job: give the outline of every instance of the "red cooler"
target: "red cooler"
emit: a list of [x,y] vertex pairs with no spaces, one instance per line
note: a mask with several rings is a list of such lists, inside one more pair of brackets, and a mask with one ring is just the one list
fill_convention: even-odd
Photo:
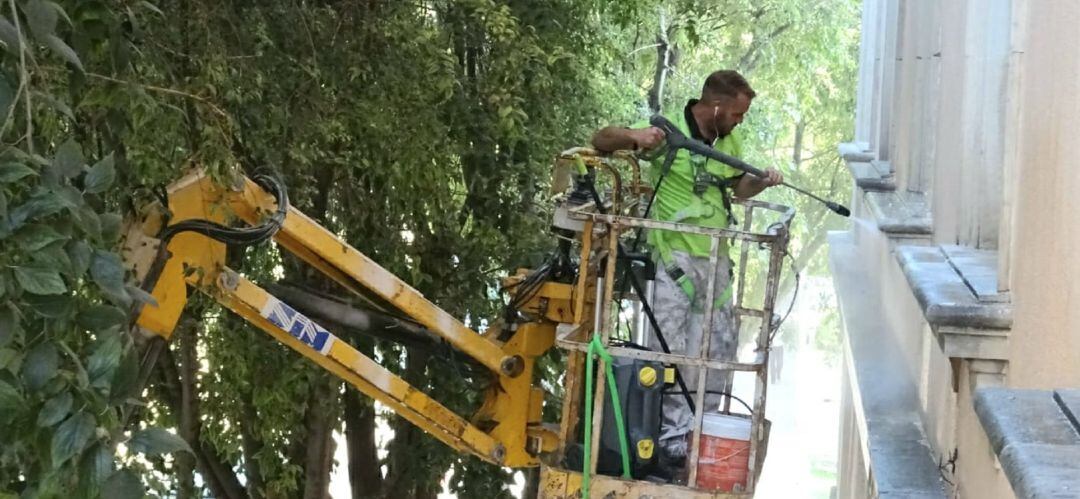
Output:
[[751,429],[751,421],[748,417],[722,414],[704,414],[703,419],[703,428],[700,446],[697,473],[697,487],[701,489],[729,492],[745,490],[747,484]]

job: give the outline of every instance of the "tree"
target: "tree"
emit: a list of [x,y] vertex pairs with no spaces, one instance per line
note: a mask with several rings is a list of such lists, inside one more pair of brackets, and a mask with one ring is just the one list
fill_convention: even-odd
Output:
[[[183,497],[325,497],[337,432],[344,436],[354,497],[435,497],[448,473],[450,490],[464,497],[507,496],[511,473],[455,453],[362,397],[206,299],[196,299],[145,381],[138,374],[149,342],[128,332],[129,310],[147,296],[128,281],[117,252],[121,221],[187,168],[197,165],[218,176],[270,168],[284,177],[294,204],[454,314],[478,328],[501,307],[494,291],[498,278],[549,253],[547,180],[552,153],[581,143],[600,124],[633,122],[664,103],[678,105],[715,65],[739,65],[762,92],[749,140],[759,162],[792,164],[785,172],[815,190],[842,189],[832,145],[845,135],[851,114],[855,7],[849,0],[807,8],[795,0],[725,1],[704,8],[691,1],[634,0],[231,1],[11,0],[0,11],[0,113],[0,376],[0,495],[125,497],[142,493]],[[450,358],[339,330],[340,336],[462,414],[475,407],[476,385]],[[334,291],[333,285],[270,245],[230,251],[230,265],[256,280]],[[813,237],[830,222],[801,203],[813,224],[797,236],[796,255],[810,270],[821,268]],[[375,428],[385,421],[393,431],[392,441],[379,443]],[[550,380],[558,374],[557,358],[544,365]],[[642,50],[660,34],[668,47]],[[658,68],[666,84],[654,85]]]

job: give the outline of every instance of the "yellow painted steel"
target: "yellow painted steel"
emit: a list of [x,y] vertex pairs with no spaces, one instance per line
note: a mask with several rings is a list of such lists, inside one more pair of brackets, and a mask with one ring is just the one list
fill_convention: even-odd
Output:
[[272,297],[266,291],[231,271],[225,270],[220,276],[216,288],[206,290],[220,302],[246,320],[350,384],[456,450],[470,452],[491,463],[504,464],[504,448],[497,440],[481,431],[442,405],[364,355],[343,341],[333,337],[328,354],[322,354],[263,317],[260,312]]
[[[223,263],[225,255],[225,244],[195,233],[186,232],[177,234],[167,245],[168,258],[164,262],[155,285],[150,292],[157,304],[145,304],[137,320],[137,325],[168,339],[175,327],[187,302],[187,284],[212,284],[213,276],[205,275]],[[204,219],[224,223],[226,214],[222,202],[221,190],[199,171],[185,176],[170,187],[169,198],[169,211],[173,214],[172,222],[190,219]]]
[[[469,422],[337,338],[321,353],[268,320],[262,313],[268,301],[277,299],[224,266],[225,245],[196,232],[183,232],[174,236],[160,256],[151,291],[157,303],[141,310],[137,324],[168,339],[186,305],[188,285],[205,292],[247,320],[458,451],[470,452],[489,462],[514,467],[538,466],[540,453],[557,449],[560,434],[541,423],[544,391],[532,385],[536,359],[553,347],[556,322],[574,317],[572,286],[547,282],[529,302],[527,312],[538,312],[538,321],[520,325],[506,343],[481,336],[423,297],[420,293],[292,207],[274,241],[356,294],[372,296],[376,304],[408,315],[492,371],[494,381],[487,391],[484,404]],[[197,218],[226,224],[233,216],[254,225],[276,209],[275,199],[247,178],[232,188],[221,187],[202,172],[194,172],[169,187],[170,224]],[[151,262],[131,262],[134,267],[148,267]],[[142,224],[147,227],[161,227],[152,221]],[[143,243],[156,241],[151,233]]]
[[[661,484],[643,481],[629,480],[603,475],[591,475],[590,496],[594,498],[615,499],[648,499],[676,497],[682,499],[750,499],[754,494],[744,493],[709,491],[671,484]],[[582,499],[582,473],[544,465],[541,469],[538,495],[539,499]]]
[[543,442],[530,443],[527,427],[541,424],[542,397],[536,397],[532,386],[533,372],[536,358],[546,352],[554,343],[555,324],[527,323],[520,326],[506,345],[507,351],[522,356],[524,360],[522,374],[514,378],[502,377],[498,385],[485,390],[485,402],[473,419],[473,423],[483,428],[491,427],[489,434],[499,441],[504,443],[507,451],[506,462],[513,466],[534,466],[539,464],[534,450],[551,444]]
[[[448,313],[428,300],[419,292],[298,210],[290,207],[282,229],[273,238],[283,247],[331,276],[354,291],[360,291],[351,283],[356,283],[409,316],[494,372],[504,372],[504,365],[509,359],[498,346],[484,339]],[[248,223],[259,224],[262,214],[272,212],[276,206],[271,196],[251,180],[245,179],[243,190],[230,195],[229,200],[236,213]]]

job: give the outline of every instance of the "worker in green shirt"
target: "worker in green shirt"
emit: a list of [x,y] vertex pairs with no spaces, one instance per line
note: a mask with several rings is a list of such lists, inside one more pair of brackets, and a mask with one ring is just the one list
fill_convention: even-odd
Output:
[[[738,337],[732,307],[732,263],[728,253],[728,240],[721,240],[720,260],[715,270],[714,304],[704,304],[711,265],[709,261],[711,242],[709,236],[654,230],[648,234],[648,241],[657,264],[655,291],[652,306],[657,322],[673,353],[699,356],[705,307],[713,306],[709,358],[735,360]],[[733,222],[729,197],[750,198],[784,180],[775,168],[767,168],[764,179],[749,175],[723,164],[680,149],[656,196],[651,213],[655,220],[686,223],[715,228],[728,228]],[[700,99],[692,99],[681,109],[666,117],[684,133],[734,157],[742,156],[741,142],[732,132],[743,120],[756,94],[745,79],[736,71],[722,70],[711,73],[704,83]],[[677,468],[687,455],[693,416],[682,395],[665,399],[660,438],[661,455]],[[646,123],[631,128],[607,127],[595,132],[591,143],[598,151],[634,150],[653,154],[663,149],[664,136],[661,130]],[[731,372],[712,371],[707,378],[706,411],[716,411],[731,378]],[[697,369],[681,367],[681,372],[690,391],[696,390]],[[660,349],[655,336],[651,348]]]

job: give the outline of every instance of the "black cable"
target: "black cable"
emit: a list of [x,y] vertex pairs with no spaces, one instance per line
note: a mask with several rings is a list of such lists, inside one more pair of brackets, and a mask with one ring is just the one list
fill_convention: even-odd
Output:
[[168,226],[161,231],[160,236],[163,245],[167,244],[171,238],[182,232],[196,232],[211,238],[231,245],[246,246],[257,244],[270,239],[282,226],[289,207],[289,203],[286,188],[276,177],[266,174],[257,174],[252,178],[256,183],[268,191],[276,198],[277,208],[274,214],[265,222],[259,226],[239,228],[228,227],[209,220],[185,220]]
[[[800,290],[800,273],[795,271],[795,286],[792,297],[787,310],[781,319],[771,329],[769,337],[770,346],[781,326],[787,319],[791,313],[796,302],[799,290]],[[784,254],[791,260],[792,270],[794,270],[795,262],[793,257],[785,247]]]
[[[670,349],[642,289],[636,277],[632,272],[624,273],[624,278],[628,278],[635,293],[639,296],[643,311],[646,315],[661,347],[665,354],[672,354]],[[675,365],[675,375],[676,381],[680,388],[692,413],[696,411],[696,406],[678,367]],[[590,179],[586,184],[596,205],[597,209],[601,214],[605,213],[604,209],[593,181]],[[666,175],[666,170],[674,156],[670,153],[665,163],[665,168],[657,184],[658,188]],[[627,256],[629,253],[620,240],[617,247],[617,256]],[[621,316],[622,307],[620,295],[619,307]],[[640,228],[635,239],[635,245],[640,234]],[[615,233],[611,237],[618,237]],[[649,205],[653,204],[651,198]],[[652,197],[655,198],[655,190]]]
[[[733,395],[727,392],[714,390],[706,390],[705,393],[708,394],[725,396],[738,402],[744,407],[746,408],[750,415],[753,415],[754,411],[745,401],[740,398]],[[661,394],[665,396],[677,395],[680,393],[677,391],[662,391]]]

